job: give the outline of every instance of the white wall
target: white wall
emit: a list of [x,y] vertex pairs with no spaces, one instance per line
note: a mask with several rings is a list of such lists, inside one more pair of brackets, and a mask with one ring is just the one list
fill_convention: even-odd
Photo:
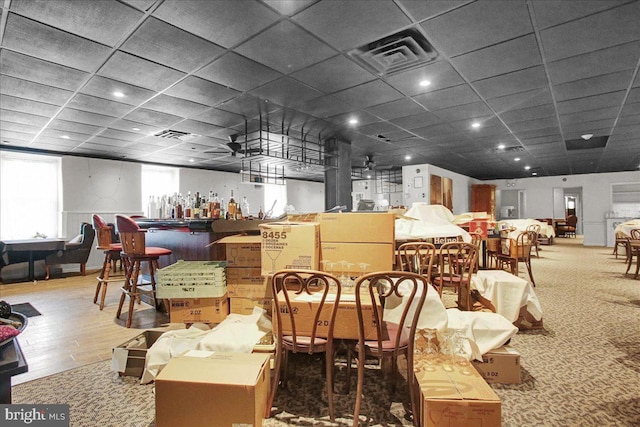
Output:
[[[414,202],[430,202],[430,175],[432,174],[452,179],[453,185],[453,213],[457,214],[469,211],[470,196],[470,185],[481,182],[472,178],[428,164],[419,165],[403,166],[404,201],[405,207],[410,208]],[[415,188],[416,178],[422,178],[422,187]]]
[[[640,182],[640,171],[626,172],[576,175],[545,177],[537,177],[518,179],[515,186],[507,188],[525,190],[525,206],[522,218],[550,218],[554,216],[554,205],[553,188],[571,188],[582,187],[582,201],[584,244],[590,246],[606,246],[606,225],[605,214],[611,210],[611,183]],[[498,191],[507,189],[506,180],[496,180],[494,181],[482,181],[488,184],[496,184]]]
[[325,187],[323,182],[314,182],[286,179],[288,204],[293,205],[298,213],[304,213],[321,212],[326,210],[325,203]]

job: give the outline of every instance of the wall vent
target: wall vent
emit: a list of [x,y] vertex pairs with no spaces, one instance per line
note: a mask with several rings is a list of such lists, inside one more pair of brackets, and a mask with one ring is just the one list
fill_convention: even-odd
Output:
[[437,52],[424,36],[416,29],[410,28],[357,48],[348,53],[350,56],[379,76],[388,75],[419,66],[432,61],[438,56]]

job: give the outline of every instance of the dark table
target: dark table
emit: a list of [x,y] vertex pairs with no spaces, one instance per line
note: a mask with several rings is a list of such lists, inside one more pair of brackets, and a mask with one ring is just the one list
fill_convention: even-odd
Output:
[[28,281],[33,281],[35,277],[34,272],[34,261],[42,259],[49,255],[65,248],[65,239],[36,239],[14,240],[8,240],[0,241],[0,269],[2,266],[22,262],[28,261]]
[[11,404],[11,386],[12,376],[27,372],[28,368],[24,355],[16,338],[15,338],[0,347],[0,404]]

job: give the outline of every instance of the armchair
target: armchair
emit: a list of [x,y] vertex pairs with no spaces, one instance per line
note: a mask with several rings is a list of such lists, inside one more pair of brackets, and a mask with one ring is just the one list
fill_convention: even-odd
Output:
[[576,229],[578,220],[577,216],[573,215],[569,215],[564,223],[560,222],[556,223],[556,234],[559,236],[571,236],[576,237]]
[[80,263],[80,271],[83,276],[86,275],[86,263],[91,251],[95,235],[95,231],[90,223],[82,223],[80,230],[80,234],[71,240],[65,243],[64,249],[50,255],[45,258],[46,274],[45,280],[48,280],[50,276],[50,269],[51,265],[71,264]]

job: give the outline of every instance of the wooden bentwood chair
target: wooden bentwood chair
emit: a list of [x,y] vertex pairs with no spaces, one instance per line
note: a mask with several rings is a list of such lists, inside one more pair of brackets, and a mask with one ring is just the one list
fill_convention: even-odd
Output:
[[[415,332],[429,286],[427,277],[411,272],[387,271],[367,274],[358,278],[356,284],[356,305],[359,321],[358,342],[349,345],[347,364],[347,384],[350,384],[350,377],[352,353],[356,354],[358,374],[356,400],[354,410],[353,426],[358,427],[363,393],[366,356],[378,358],[381,366],[383,358],[391,358],[391,384],[394,391],[397,372],[397,360],[400,353],[405,356],[407,363],[406,375],[410,401],[415,425],[419,412],[419,403],[414,384],[415,380],[413,366],[413,349]],[[373,315],[376,328],[376,338],[371,339],[365,336],[363,309],[363,297],[371,301]],[[385,320],[383,315],[385,302],[393,299],[402,301],[403,309],[399,319]],[[433,255],[427,264],[432,265],[434,259]]]
[[[122,292],[116,316],[118,318],[120,317],[126,296],[130,298],[126,325],[128,329],[131,325],[135,302],[140,303],[140,296],[144,294],[150,295],[156,307],[157,303],[155,296],[156,290],[155,271],[159,268],[158,261],[159,257],[165,255],[171,255],[172,251],[168,249],[159,247],[147,247],[145,239],[145,230],[141,229],[133,219],[123,215],[116,215],[116,223],[122,246],[121,256],[124,262],[125,270],[125,282],[122,288]],[[141,263],[145,261],[148,265],[151,289],[144,289],[139,286],[138,282],[140,278]]]
[[532,225],[527,226],[526,231],[533,231],[536,233],[535,236],[535,240],[532,245],[535,249],[536,253],[536,257],[540,258],[539,257],[539,248],[540,244],[539,241],[539,236],[541,227],[539,225],[535,224],[530,224]]
[[531,250],[536,240],[536,233],[533,231],[524,231],[519,233],[516,239],[510,241],[509,252],[496,255],[498,266],[501,269],[508,265],[511,273],[517,276],[519,272],[519,262],[525,262],[532,285],[535,287],[535,283],[532,272],[531,263]]
[[457,305],[460,310],[467,311],[472,310],[471,289],[470,291],[471,276],[477,272],[478,266],[478,247],[470,243],[458,242],[448,242],[441,246],[439,252],[439,274],[433,278],[433,284],[436,287],[441,299],[444,287],[452,287],[457,291],[458,295]]
[[437,251],[437,250],[434,244],[426,242],[408,242],[400,245],[397,251],[397,268],[402,271],[407,271],[423,275],[430,277],[434,271],[434,255]]
[[[333,399],[333,375],[334,357],[333,332],[341,291],[340,280],[332,274],[310,270],[282,270],[275,273],[269,279],[274,299],[274,328],[276,347],[274,377],[266,408],[266,417],[270,417],[273,403],[280,381],[281,369],[283,378],[283,386],[286,385],[286,372],[289,353],[305,353],[310,354],[325,353],[326,388],[330,420],[335,421]],[[309,305],[309,313],[302,314],[297,307],[293,307],[292,300],[301,295],[313,298],[314,303]],[[331,307],[328,311],[324,306]]]
[[632,266],[634,257],[636,258],[636,268],[634,276],[634,279],[636,279],[640,273],[640,246],[637,245],[640,244],[640,229],[632,229],[630,232],[630,239],[627,240],[627,248],[626,250],[628,254],[627,263],[627,269],[625,273],[626,275]]

